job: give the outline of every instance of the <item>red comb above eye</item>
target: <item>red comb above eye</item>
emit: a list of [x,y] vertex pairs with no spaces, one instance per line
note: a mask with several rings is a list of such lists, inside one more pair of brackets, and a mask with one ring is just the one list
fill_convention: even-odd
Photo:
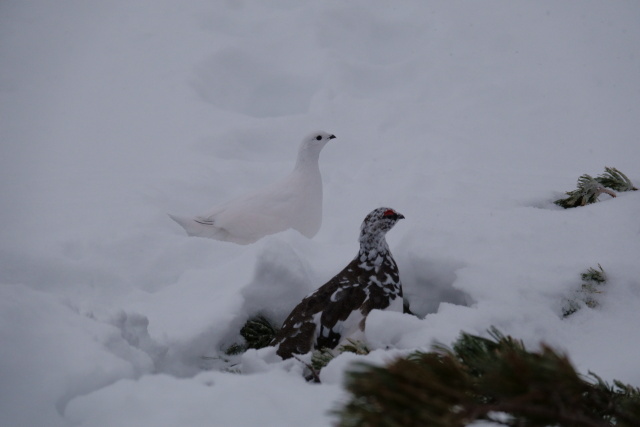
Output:
[[391,209],[389,209],[384,212],[383,216],[389,216],[394,215],[397,213],[393,210]]

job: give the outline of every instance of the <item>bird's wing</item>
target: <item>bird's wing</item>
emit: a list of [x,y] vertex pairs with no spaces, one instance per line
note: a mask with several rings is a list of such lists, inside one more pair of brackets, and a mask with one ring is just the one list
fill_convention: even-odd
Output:
[[316,333],[316,326],[312,312],[313,308],[309,306],[310,300],[306,298],[297,305],[287,318],[273,340],[272,345],[278,345],[277,354],[284,359],[290,358],[295,354],[304,354],[311,351]]
[[296,211],[301,195],[290,186],[285,184],[289,181],[283,180],[264,189],[227,202],[215,208],[206,215],[198,217],[199,222],[212,225],[224,230],[233,236],[243,236],[254,241],[266,235],[286,230],[290,226],[291,218],[296,215]]
[[364,318],[361,308],[368,295],[368,290],[366,285],[351,277],[351,272],[346,272],[346,275],[340,275],[335,278],[338,285],[328,299],[318,319],[319,327],[317,334],[316,347],[321,348],[325,347],[334,348],[340,341],[359,329],[363,329],[364,325],[361,323]]
[[[355,264],[353,262],[325,284],[303,299],[291,312],[273,341],[272,345],[278,345],[277,353],[284,358],[290,357],[294,354],[303,354],[311,351],[315,339],[320,331],[319,327],[326,326],[330,324],[333,328],[342,317],[347,318],[346,308],[357,300],[344,285]],[[322,324],[322,318],[328,308],[328,319],[325,319],[326,325]],[[340,287],[345,288],[346,292],[339,292]],[[334,302],[330,299],[333,295],[337,298]],[[337,303],[336,307],[328,307]],[[344,314],[341,310],[345,310]]]

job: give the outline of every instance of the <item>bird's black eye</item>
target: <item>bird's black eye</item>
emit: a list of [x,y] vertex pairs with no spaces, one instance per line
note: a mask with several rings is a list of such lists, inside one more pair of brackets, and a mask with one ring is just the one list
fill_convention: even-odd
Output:
[[315,139],[319,141],[320,139],[321,141],[322,137],[321,135],[317,135]]

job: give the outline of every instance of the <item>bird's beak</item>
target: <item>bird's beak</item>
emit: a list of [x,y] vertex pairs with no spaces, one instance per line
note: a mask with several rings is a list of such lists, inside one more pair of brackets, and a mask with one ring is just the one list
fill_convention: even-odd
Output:
[[330,135],[329,139],[334,139],[337,137],[334,135]]
[[401,214],[390,209],[383,215],[386,218],[390,218],[397,221],[398,220],[406,218]]

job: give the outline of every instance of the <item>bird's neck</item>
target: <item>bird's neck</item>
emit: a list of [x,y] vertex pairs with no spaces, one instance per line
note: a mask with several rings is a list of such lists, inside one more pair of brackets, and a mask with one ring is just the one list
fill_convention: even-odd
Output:
[[360,238],[360,248],[358,256],[359,260],[363,262],[366,261],[372,261],[381,260],[389,254],[389,248],[384,235],[374,236],[369,236]]
[[315,147],[306,147],[304,146],[299,149],[297,158],[294,170],[308,169],[312,168],[319,169],[318,162],[319,160],[320,150]]

